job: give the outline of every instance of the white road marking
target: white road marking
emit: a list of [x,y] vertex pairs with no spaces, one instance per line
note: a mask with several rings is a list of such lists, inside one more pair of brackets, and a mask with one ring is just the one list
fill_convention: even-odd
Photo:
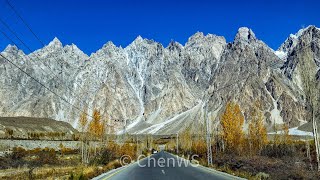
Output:
[[162,173],[165,174],[165,171],[163,170],[162,169]]

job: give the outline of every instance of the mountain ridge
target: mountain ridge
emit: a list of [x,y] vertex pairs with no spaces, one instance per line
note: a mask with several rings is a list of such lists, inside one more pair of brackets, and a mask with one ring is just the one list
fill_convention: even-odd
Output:
[[[224,37],[211,34],[196,33],[190,37],[184,46],[173,40],[165,48],[161,43],[138,36],[134,41],[124,48],[118,47],[109,41],[100,49],[88,56],[84,53],[74,44],[63,46],[59,39],[55,38],[45,47],[27,55],[16,47],[8,45],[2,53],[5,57],[13,58],[15,62],[23,58],[23,68],[28,69],[35,77],[40,78],[59,94],[61,94],[73,104],[81,109],[88,109],[90,114],[94,108],[99,108],[104,118],[115,127],[118,132],[168,134],[173,133],[189,126],[204,126],[204,107],[208,105],[211,127],[217,127],[219,116],[222,112],[227,101],[232,100],[237,101],[242,107],[246,122],[250,121],[248,113],[252,107],[252,100],[261,101],[267,126],[271,128],[273,123],[288,123],[292,128],[306,121],[305,101],[300,97],[304,95],[302,84],[295,80],[290,79],[287,72],[299,73],[289,62],[296,62],[297,58],[289,53],[295,50],[296,45],[303,46],[302,41],[308,38],[318,40],[319,29],[314,26],[308,26],[301,34],[311,33],[310,37],[306,35],[296,36],[299,40],[295,43],[289,43],[289,37],[276,52],[262,41],[257,38],[251,29],[245,27],[239,28],[233,42],[226,42]],[[0,83],[4,87],[0,89],[0,96],[5,100],[0,103],[0,116],[18,116],[16,115],[47,117],[67,121],[77,128],[79,112],[65,104],[30,80],[23,78],[23,74],[4,63],[0,63],[1,74]],[[43,67],[50,66],[59,77],[48,77],[35,64],[39,60],[44,62]],[[232,82],[239,82],[218,92],[214,91],[227,85]],[[287,56],[280,58],[278,52],[285,52]],[[311,50],[312,54],[318,58],[318,52]],[[8,90],[10,95],[17,98],[11,99],[7,98]],[[318,42],[315,46],[320,47]]]

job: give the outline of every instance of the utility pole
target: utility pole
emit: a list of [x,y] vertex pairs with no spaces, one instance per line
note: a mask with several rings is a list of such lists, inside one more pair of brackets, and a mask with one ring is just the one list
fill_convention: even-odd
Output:
[[122,140],[120,141],[123,141],[123,144],[126,140],[126,129],[127,123],[127,119],[123,120],[124,122],[123,129]]
[[136,146],[137,150],[136,154],[137,152],[137,157],[138,157],[140,153],[139,154],[138,143],[139,139],[138,138],[138,134],[136,134]]
[[207,155],[208,165],[212,165],[212,150],[211,141],[210,126],[209,126],[210,124],[207,113],[208,112],[207,109],[207,102],[205,105],[204,111],[205,109],[205,116],[206,128],[206,132],[207,148]]
[[178,132],[176,135],[176,148],[177,156],[179,152],[179,148],[178,143],[179,143],[178,139],[179,137],[178,136]]
[[320,154],[319,149],[319,143],[318,134],[317,123],[315,119],[315,115],[313,107],[312,108],[312,115],[313,131],[314,138],[316,149],[316,154],[317,166],[317,170],[320,171],[319,152]]

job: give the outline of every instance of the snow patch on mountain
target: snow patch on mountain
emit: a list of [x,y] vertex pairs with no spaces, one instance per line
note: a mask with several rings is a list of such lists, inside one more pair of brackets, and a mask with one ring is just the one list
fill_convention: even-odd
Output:
[[271,94],[267,89],[266,91],[271,98],[272,100],[273,105],[273,109],[270,111],[271,117],[271,122],[275,124],[282,124],[284,123],[283,118],[280,114],[281,114],[280,110],[278,108],[278,101],[273,98]]
[[275,51],[275,53],[279,58],[283,60],[286,59],[287,55],[287,53],[282,51]]
[[178,121],[184,120],[189,116],[191,112],[197,110],[195,109],[199,109],[202,105],[202,103],[200,103],[198,104],[192,108],[173,117],[164,121],[165,122],[155,124],[150,127],[147,128],[137,133],[139,134],[143,134],[147,133],[149,134],[153,134],[157,133],[160,129],[165,127],[167,125],[174,122],[180,120]]

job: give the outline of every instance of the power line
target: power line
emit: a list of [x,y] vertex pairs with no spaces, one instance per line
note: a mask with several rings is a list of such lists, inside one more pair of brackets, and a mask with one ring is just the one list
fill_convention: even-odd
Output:
[[[0,18],[0,22],[16,37],[30,52],[31,53],[33,52],[22,40],[9,26],[9,25]],[[12,44],[15,45],[20,49],[18,45],[15,43],[14,42],[13,40],[2,31],[1,33],[8,39],[15,44]],[[53,72],[51,68],[47,68],[51,71],[52,74]],[[38,66],[43,70],[43,71],[45,70],[41,68],[43,67]],[[45,66],[45,65],[43,62],[42,64]],[[40,62],[42,62],[41,60]]]
[[[41,44],[42,46],[46,47],[46,46],[37,35],[28,24],[24,19],[18,12],[13,5],[9,0],[6,0],[7,3],[13,11],[19,18],[23,23],[35,37]],[[90,93],[83,88],[82,87],[80,84],[75,81],[75,82],[81,90],[87,94],[87,96],[88,98]],[[91,107],[84,101],[82,101],[84,103],[85,103],[87,107]],[[69,63],[62,59],[61,59],[64,63],[69,64]],[[57,61],[55,62],[61,62],[54,57],[53,58],[55,60]],[[74,55],[76,54],[72,51],[71,53]],[[74,92],[69,88],[71,87],[68,87],[71,92]],[[110,114],[109,116],[113,119],[114,119]],[[29,47],[30,52],[32,52]],[[26,46],[24,42],[23,44]],[[56,77],[58,78],[57,75]],[[48,68],[50,68],[49,66]],[[75,96],[74,94],[73,96]],[[81,103],[81,99],[80,101]],[[20,41],[20,38],[19,39]]]
[[[18,13],[9,1],[10,0],[7,0],[7,2],[9,5],[17,15],[28,28],[32,33],[39,41],[40,43],[44,45],[44,44],[40,39],[32,30],[24,20]],[[221,88],[219,89],[222,89],[227,88],[225,87]],[[79,86],[80,88],[82,87],[80,86]],[[232,85],[231,83],[230,86]],[[227,87],[229,87],[228,85]],[[249,79],[249,76],[248,77]]]
[[83,111],[79,108],[75,106],[68,101],[57,93],[52,90],[37,79],[28,73],[20,67],[4,56],[0,53],[0,56],[18,69],[29,77],[43,87],[52,93],[56,96],[57,96],[62,100],[73,107],[74,108],[92,118],[93,118],[92,116]]
[[[0,22],[13,34],[31,53],[32,51],[19,37],[9,26],[10,25],[6,24],[0,17]],[[43,65],[49,69],[53,78],[55,78],[55,76],[59,80],[58,75],[54,74],[53,70],[48,66],[45,65],[41,60],[37,54],[34,55],[37,57],[37,58],[42,64]],[[18,44],[14,42],[5,32],[0,30],[1,34],[7,39],[14,45],[16,45],[20,50],[21,48],[17,45]],[[67,87],[71,92],[75,98],[81,102],[84,102],[86,105],[86,102],[85,102],[75,95],[75,94],[67,85]],[[33,61],[29,61],[31,62],[35,65],[36,65],[46,74],[47,74],[44,69],[40,66],[34,63],[36,62]],[[59,84],[61,84],[61,79],[60,82]],[[31,57],[30,60],[32,60]]]
[[[77,96],[75,94],[69,86],[65,86],[71,91],[72,96],[76,98],[78,100],[80,101],[78,102],[83,102],[87,105],[85,106],[88,106],[88,104]],[[20,49],[21,49],[7,34],[0,30],[1,34],[3,34],[6,38]],[[39,67],[40,67],[41,70],[46,74],[45,70],[40,66],[39,66],[33,61],[31,61],[35,64],[33,65],[37,65]],[[39,55],[36,55],[37,59],[41,62],[42,62],[38,56]],[[51,77],[55,78],[54,77],[58,78],[58,75],[54,74],[55,75]],[[51,68],[47,67],[44,63],[41,63],[45,66],[50,69]],[[31,57],[30,60],[32,60]],[[1,18],[0,20],[1,22]],[[59,84],[61,84],[60,82]],[[61,83],[61,80],[60,81]]]
[[[41,40],[31,28],[21,15],[20,15],[13,5],[9,0],[6,0],[6,1],[9,6],[13,11],[19,18],[23,23],[29,30],[34,36],[41,44],[44,48],[46,45]],[[75,81],[75,82],[81,90],[83,90],[87,95],[90,94],[86,91]],[[62,59],[61,59],[64,63],[69,64],[69,63],[65,61]],[[57,61],[55,62],[60,62],[54,57],[53,58]],[[73,54],[74,54],[74,52],[70,52]]]
[[[16,45],[20,50],[21,48],[16,44],[18,43],[16,43],[4,32],[0,30],[1,34],[5,37],[14,45]],[[74,97],[81,102],[85,103],[87,107],[90,107],[86,102],[81,100],[80,98],[76,96],[74,92],[69,88],[71,87],[66,86],[73,94],[72,96]],[[39,66],[44,72],[46,71],[40,66]],[[39,61],[41,61],[37,55],[35,56],[37,57]],[[114,119],[110,114],[109,116],[113,119]],[[91,116],[89,115],[89,117],[93,117]],[[50,67],[45,66],[48,68]],[[46,65],[44,64],[43,64],[44,66]],[[58,75],[54,76],[57,77],[57,76]],[[41,82],[38,80],[37,80],[37,81]],[[33,60],[32,62],[34,63]],[[36,65],[38,64],[33,64]],[[59,97],[61,98],[60,95]],[[27,46],[26,44],[25,46]],[[43,84],[42,82],[41,84]],[[83,110],[82,112],[84,112]],[[79,111],[79,108],[78,109]]]
[[45,45],[41,40],[34,32],[31,28],[22,17],[16,10],[12,4],[11,4],[9,0],[6,0],[6,2],[14,12],[20,19],[25,25],[29,30],[37,39],[44,47]]
[[[16,32],[11,29],[9,25],[0,18],[0,22],[18,39],[30,52],[31,53],[33,52],[29,46],[18,36]],[[46,67],[48,68],[51,73],[52,77],[55,78],[59,79],[58,75],[54,73],[50,66],[45,65],[41,60],[38,54],[35,53],[36,58]],[[71,88],[67,86],[68,89],[72,92],[73,96],[81,102],[85,103],[88,108],[89,106],[86,102],[82,100],[78,97],[76,96],[74,92]],[[2,31],[1,32],[6,38],[20,49],[21,49],[11,38]],[[78,84],[75,80],[75,82],[81,90],[83,90],[88,96],[89,94],[89,92],[84,90],[81,86],[82,85]],[[28,27],[32,32],[35,36],[37,35],[31,30],[30,26],[29,25]],[[13,9],[22,20],[23,18]],[[40,66],[39,66],[42,71],[45,72],[45,70]],[[68,64],[67,62],[62,59],[61,60],[67,64]],[[59,62],[56,58],[52,57],[58,62]],[[24,23],[26,24],[25,20]],[[11,3],[10,6],[12,6]],[[37,39],[39,39],[38,36]],[[74,54],[74,52],[71,53]],[[42,44],[45,46],[43,43]],[[60,81],[61,83],[61,80]]]

